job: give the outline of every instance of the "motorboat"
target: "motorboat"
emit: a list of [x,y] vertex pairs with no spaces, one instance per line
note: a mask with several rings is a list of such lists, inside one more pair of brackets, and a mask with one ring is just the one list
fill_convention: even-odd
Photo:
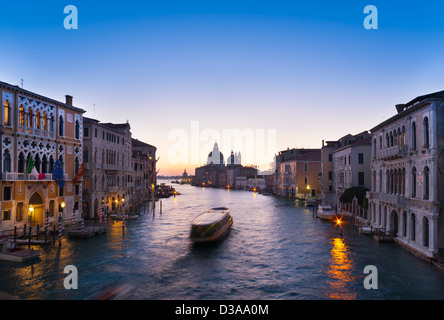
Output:
[[305,204],[307,207],[311,207],[316,205],[316,200],[312,198],[307,198],[305,202]]
[[217,207],[204,212],[192,220],[191,225],[191,230],[190,237],[193,242],[209,242],[218,240],[222,238],[226,235],[233,223],[233,220],[230,214],[230,209],[223,207]]
[[338,219],[336,213],[331,206],[327,205],[319,205],[318,208],[317,213],[317,217],[318,217],[325,220],[336,220]]

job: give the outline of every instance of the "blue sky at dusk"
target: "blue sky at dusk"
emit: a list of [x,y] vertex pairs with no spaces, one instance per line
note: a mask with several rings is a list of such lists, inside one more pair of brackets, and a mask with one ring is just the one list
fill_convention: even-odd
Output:
[[[26,89],[62,101],[66,93],[73,96],[75,105],[88,111],[85,115],[106,122],[130,122],[134,137],[158,147],[160,174],[181,173],[185,167],[192,173],[195,164],[173,166],[168,160],[168,150],[173,143],[168,141],[168,135],[175,127],[189,131],[191,121],[199,121],[200,129],[276,129],[278,151],[291,147],[321,147],[321,140],[335,140],[348,133],[353,134],[367,130],[395,114],[395,104],[407,102],[419,95],[444,90],[444,3],[439,1],[218,1],[53,1],[2,2],[0,24],[0,81],[19,85],[22,78]],[[372,4],[378,8],[378,30],[366,30],[363,25],[365,6]],[[78,10],[78,30],[66,30],[63,26],[65,5],[75,5]]]

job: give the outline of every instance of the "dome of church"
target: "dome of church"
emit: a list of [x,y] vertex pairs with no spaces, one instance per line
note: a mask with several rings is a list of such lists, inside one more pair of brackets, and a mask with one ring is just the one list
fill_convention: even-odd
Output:
[[220,165],[224,165],[224,157],[222,152],[220,152],[218,147],[217,142],[216,142],[213,148],[213,152],[212,150],[208,155],[207,161],[207,165],[211,164]]

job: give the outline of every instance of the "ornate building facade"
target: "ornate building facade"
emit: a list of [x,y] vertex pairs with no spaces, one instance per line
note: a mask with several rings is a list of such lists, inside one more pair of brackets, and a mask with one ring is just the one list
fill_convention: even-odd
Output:
[[[1,157],[1,198],[0,209],[2,213],[0,223],[0,230],[9,230],[15,226],[19,227],[25,224],[43,226],[47,213],[51,224],[56,220],[59,213],[66,217],[72,217],[73,212],[79,216],[82,199],[82,191],[81,181],[74,181],[82,162],[83,142],[83,109],[73,106],[73,98],[67,94],[65,103],[40,95],[6,83],[0,82],[0,94],[2,106],[1,119],[0,149]],[[63,171],[64,186],[60,189],[54,180],[53,173],[54,165],[58,159]],[[39,176],[28,172],[32,163]]]
[[371,129],[372,137],[372,152],[371,169],[372,179],[371,190],[368,194],[369,202],[369,213],[367,219],[372,225],[383,228],[393,233],[396,241],[411,251],[427,258],[432,258],[442,253],[444,246],[444,219],[443,215],[444,187],[444,91],[418,97],[408,103],[395,106],[399,113]]

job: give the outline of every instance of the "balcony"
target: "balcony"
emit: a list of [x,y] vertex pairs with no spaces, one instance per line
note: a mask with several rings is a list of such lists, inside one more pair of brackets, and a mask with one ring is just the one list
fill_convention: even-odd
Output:
[[408,146],[406,145],[398,146],[400,145],[396,145],[391,147],[380,150],[378,154],[378,159],[383,160],[392,160],[406,157],[408,154]]
[[400,208],[405,208],[406,206],[406,200],[403,195],[395,194],[384,194],[380,193],[378,197],[381,202],[383,202],[394,205]]
[[[31,174],[23,173],[2,173],[2,180],[5,181],[52,181],[53,179],[53,175],[48,173],[45,174],[45,178],[44,179],[40,179],[34,178],[36,177]],[[65,175],[66,177],[67,179],[67,175]]]

